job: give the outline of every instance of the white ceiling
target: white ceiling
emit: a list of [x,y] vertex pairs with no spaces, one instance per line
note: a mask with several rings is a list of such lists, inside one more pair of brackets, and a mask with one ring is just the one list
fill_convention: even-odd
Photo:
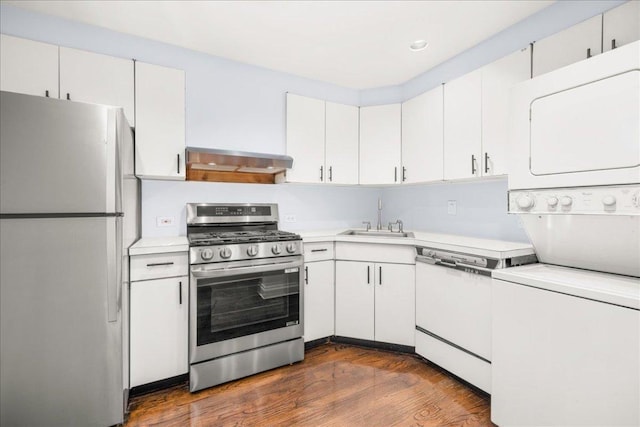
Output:
[[[552,3],[540,0],[455,1],[211,1],[2,1],[7,4],[86,23],[247,63],[356,89],[361,89],[401,84],[473,46]],[[411,52],[408,45],[416,39],[426,39],[430,45],[421,52]]]

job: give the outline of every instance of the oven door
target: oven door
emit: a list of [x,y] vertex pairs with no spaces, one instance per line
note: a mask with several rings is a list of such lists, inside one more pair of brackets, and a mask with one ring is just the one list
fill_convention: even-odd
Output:
[[302,280],[303,256],[295,256],[284,259],[269,259],[198,265],[191,266],[190,289],[190,362],[195,363],[238,352],[300,337],[303,333],[303,291]]

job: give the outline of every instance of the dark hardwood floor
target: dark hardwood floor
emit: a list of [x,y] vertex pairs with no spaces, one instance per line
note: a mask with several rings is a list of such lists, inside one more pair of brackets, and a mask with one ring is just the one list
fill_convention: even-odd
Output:
[[126,426],[216,426],[220,425],[259,426],[491,426],[488,397],[459,382],[437,367],[414,356],[339,344],[325,344],[307,351],[303,362],[262,373],[191,394],[186,384],[131,399],[131,411]]

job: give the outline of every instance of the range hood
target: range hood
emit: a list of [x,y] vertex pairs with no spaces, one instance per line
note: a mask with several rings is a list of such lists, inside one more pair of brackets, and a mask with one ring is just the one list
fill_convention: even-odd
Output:
[[229,150],[192,147],[186,148],[187,180],[222,182],[267,183],[275,183],[284,182],[284,176],[286,169],[291,168],[293,164],[293,160],[290,156],[260,153],[244,152]]

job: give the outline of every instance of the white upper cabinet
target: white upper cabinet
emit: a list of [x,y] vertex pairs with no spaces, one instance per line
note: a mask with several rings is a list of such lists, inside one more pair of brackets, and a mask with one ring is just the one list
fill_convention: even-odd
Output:
[[2,34],[0,38],[0,90],[39,96],[47,96],[58,99],[58,46],[10,36]]
[[60,47],[59,55],[60,61],[60,98],[75,101],[118,106],[123,107],[130,125],[134,127],[134,62],[131,60],[113,57],[75,49]]
[[509,115],[509,93],[514,84],[530,79],[531,71],[531,51],[529,47],[507,56],[482,68],[482,149],[480,163],[482,176],[498,175],[507,174],[507,158]]
[[360,107],[360,144],[359,163],[360,169],[359,180],[360,184],[389,184],[400,183],[401,176],[401,104],[384,105],[365,107]]
[[325,182],[337,184],[358,184],[358,159],[359,137],[359,108],[354,106],[326,102],[326,124],[325,133],[326,143],[325,147],[326,161],[325,165],[326,171]]
[[325,181],[325,101],[287,93],[286,110],[286,136],[287,154],[293,158],[293,167],[286,172],[288,182],[320,183]]
[[436,181],[443,179],[443,88],[441,84],[436,88],[407,101],[402,104],[402,182],[409,183]]
[[603,14],[603,45],[604,51],[608,51],[614,48],[640,39],[640,1],[632,0]]
[[185,74],[182,70],[138,62],[135,65],[135,106],[136,128],[136,175],[142,178],[185,180]]
[[543,74],[601,53],[602,39],[602,15],[596,16],[548,37],[535,42],[533,50],[533,77]]
[[444,178],[448,180],[475,177],[480,177],[481,133],[481,125],[482,121],[481,108],[482,97],[481,70],[475,70],[444,85]]

